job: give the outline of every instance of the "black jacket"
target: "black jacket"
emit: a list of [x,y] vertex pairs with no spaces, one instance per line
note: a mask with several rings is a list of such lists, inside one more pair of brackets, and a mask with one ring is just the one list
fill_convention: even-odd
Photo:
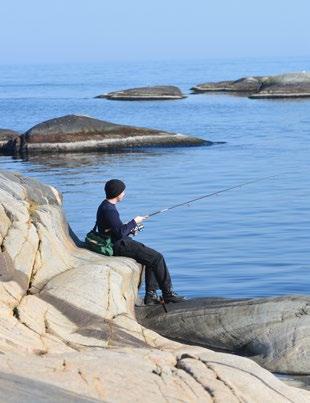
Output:
[[137,225],[134,219],[125,224],[124,225],[120,219],[119,214],[116,208],[116,206],[105,199],[98,208],[97,213],[97,219],[98,231],[101,235],[105,235],[107,233],[105,230],[111,229],[110,233],[111,235],[113,243],[123,238],[127,237],[130,233]]

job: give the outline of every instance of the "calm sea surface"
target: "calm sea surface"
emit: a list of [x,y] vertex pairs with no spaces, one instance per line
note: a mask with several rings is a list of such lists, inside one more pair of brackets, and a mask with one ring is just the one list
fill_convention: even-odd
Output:
[[123,221],[224,188],[265,176],[282,173],[278,178],[249,185],[157,216],[145,223],[145,229],[136,239],[162,252],[165,256],[173,277],[175,289],[190,297],[197,296],[250,297],[290,294],[309,294],[310,247],[310,178],[309,173],[310,141],[310,100],[256,100],[224,94],[192,95],[183,100],[173,101],[125,102],[94,99],[96,95],[118,89],[157,84],[175,84],[188,94],[190,86],[207,81],[239,78],[246,75],[263,75],[294,71],[310,70],[310,59],[242,59],[181,62],[118,63],[73,65],[0,66],[0,128],[9,128],[23,132],[41,121],[68,114],[84,114],[113,122],[155,128],[188,134],[215,141],[224,141],[228,143],[210,147],[154,148],[115,154],[97,154],[51,155],[26,161],[0,156],[0,169],[17,171],[55,186],[63,192],[66,215],[73,229],[81,239],[93,225],[97,207],[104,196],[103,183],[110,178],[121,178],[127,183],[127,198],[118,206]]

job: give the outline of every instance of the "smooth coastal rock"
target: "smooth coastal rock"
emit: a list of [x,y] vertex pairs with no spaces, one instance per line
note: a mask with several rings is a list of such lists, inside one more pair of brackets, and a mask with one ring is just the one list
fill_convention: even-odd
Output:
[[168,314],[165,313],[161,307],[140,307],[136,309],[137,319],[142,325],[155,331],[166,337],[176,340],[248,356],[270,371],[293,374],[310,374],[310,297],[302,296],[284,296],[286,297],[246,299],[239,300],[211,298],[199,298],[168,306]]
[[133,259],[118,257],[105,257],[77,247],[70,235],[69,228],[62,209],[62,196],[56,189],[15,173],[0,171],[0,402],[40,401],[42,394],[52,401],[86,401],[94,399],[111,402],[259,402],[309,402],[310,392],[288,386],[250,359],[212,351],[201,347],[185,345],[165,338],[137,323],[135,317],[134,306],[142,269]]
[[34,126],[17,139],[10,143],[10,149],[17,153],[28,154],[58,152],[64,153],[69,152],[79,152],[102,151],[114,149],[122,149],[130,147],[161,146],[186,146],[209,145],[213,144],[212,142],[188,135],[174,133],[153,129],[122,125],[96,119],[89,116],[71,115],[61,117],[52,119]]
[[268,77],[263,80],[261,88],[258,93],[251,94],[249,98],[289,98],[310,97],[310,72],[303,72],[301,73],[294,73]]
[[194,93],[211,92],[234,92],[249,93],[258,92],[261,88],[263,77],[244,77],[246,78],[241,78],[237,80],[224,81],[216,82],[209,82],[197,85],[191,88]]
[[150,86],[148,87],[144,87],[129,89],[107,93],[102,95],[96,96],[96,98],[105,98],[111,100],[170,100],[186,98],[178,87],[174,86]]
[[297,73],[290,73],[273,76],[261,76],[247,77],[232,81],[210,82],[198,85],[192,88],[193,93],[208,92],[214,92],[221,91],[226,92],[243,93],[247,94],[251,98],[287,98],[310,97],[310,72],[299,72]]

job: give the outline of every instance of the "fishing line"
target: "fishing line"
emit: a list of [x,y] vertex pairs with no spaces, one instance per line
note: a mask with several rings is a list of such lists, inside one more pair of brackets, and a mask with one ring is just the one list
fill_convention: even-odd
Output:
[[147,215],[148,218],[157,215],[185,205],[188,205],[196,201],[200,200],[220,194],[234,189],[240,188],[244,186],[262,181],[277,177],[289,173],[287,172],[283,172],[285,173],[281,173],[274,175],[268,176],[253,180],[249,181],[227,188],[198,197],[191,200],[174,205],[154,212]]

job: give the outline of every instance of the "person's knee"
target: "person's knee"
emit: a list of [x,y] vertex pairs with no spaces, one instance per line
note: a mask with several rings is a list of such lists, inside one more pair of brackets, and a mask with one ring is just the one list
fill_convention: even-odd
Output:
[[164,260],[164,256],[159,252],[156,251],[156,254],[154,256],[154,263],[157,265]]

